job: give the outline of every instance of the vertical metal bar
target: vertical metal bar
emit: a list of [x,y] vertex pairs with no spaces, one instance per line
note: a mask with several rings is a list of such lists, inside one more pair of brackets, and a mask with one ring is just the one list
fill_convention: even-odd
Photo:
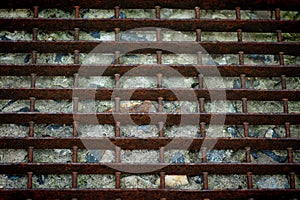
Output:
[[114,77],[115,81],[115,88],[120,88],[120,74],[116,74],[114,75],[115,79]]
[[197,42],[201,42],[201,34],[202,30],[200,29],[196,29],[196,40]]
[[198,51],[197,54],[197,63],[198,65],[202,65],[203,64],[202,55],[202,51]]
[[158,97],[158,112],[163,112],[163,97]]
[[120,64],[120,51],[115,51],[115,61],[114,59],[115,63],[116,64]]
[[115,137],[120,137],[120,122],[118,121],[116,121],[115,128]]
[[203,172],[203,189],[207,190],[208,188],[208,172]]
[[116,28],[114,29],[115,33],[115,41],[120,41],[121,37],[120,39],[120,28]]
[[237,34],[238,42],[242,42],[242,29],[237,29]]
[[79,84],[79,74],[77,73],[75,74],[74,75],[74,82],[73,86],[74,88],[78,88]]
[[276,20],[280,20],[281,19],[280,12],[280,8],[275,8],[275,18]]
[[116,149],[116,163],[120,163],[121,162],[121,158],[120,154],[121,148],[117,146]]
[[293,163],[293,152],[292,148],[288,147],[290,148],[287,148],[288,161],[289,163]]
[[244,52],[243,51],[239,51],[238,53],[239,59],[239,65],[244,65]]
[[27,189],[32,189],[32,180],[33,172],[27,172]]
[[204,85],[203,74],[198,74],[198,84],[199,82],[198,88],[203,89],[204,87]]
[[249,147],[245,147],[246,153],[246,162],[250,163],[251,161],[250,150],[252,149]]
[[284,56],[283,58],[284,52],[279,52],[279,59],[280,65],[284,65]]
[[207,151],[207,147],[203,147],[200,149],[201,153],[201,157],[202,163],[206,163],[207,161],[207,155],[206,157]]
[[32,40],[34,41],[38,40],[38,28],[33,28]]
[[76,113],[78,112],[78,104],[79,98],[77,97],[73,97],[73,112]]
[[159,133],[159,137],[164,137],[163,126],[164,128],[164,122],[158,122]]
[[79,30],[81,29],[77,28],[74,28],[74,40],[79,40]]
[[115,112],[120,112],[120,97],[115,97]]
[[36,64],[37,62],[37,51],[32,51],[32,64]]
[[288,109],[288,99],[285,98],[281,101],[283,101],[283,107],[284,113],[288,113],[289,112]]
[[165,172],[160,172],[160,189],[165,189]]
[[116,180],[115,187],[116,189],[120,189],[121,187],[120,181],[121,177],[121,172],[115,172],[115,176]]
[[206,112],[205,111],[204,105],[205,103],[205,98],[199,98],[199,102],[200,106],[199,105],[200,109],[200,113]]
[[282,42],[282,31],[280,30],[276,30],[277,34],[277,40],[278,42]]
[[119,6],[115,6],[115,11],[114,9],[115,13],[115,17],[116,19],[120,18],[120,7]]
[[252,172],[247,172],[247,185],[248,189],[252,189],[253,187],[253,181],[252,176]]
[[237,7],[235,8],[236,12],[236,20],[241,20],[241,18],[240,7]]
[[249,123],[248,122],[244,122],[243,124],[244,132],[244,137],[248,137],[249,135]]
[[35,88],[36,86],[36,74],[32,73],[31,76],[31,88]]
[[242,111],[243,113],[247,113],[248,112],[247,109],[247,98],[242,98]]
[[77,188],[77,177],[78,173],[76,172],[72,172],[72,188]]
[[156,41],[159,42],[161,41],[161,28],[156,28]]
[[72,162],[76,163],[77,161],[78,163],[78,147],[77,146],[73,146],[72,157]]
[[38,18],[38,11],[39,7],[38,6],[34,6],[33,8],[34,12],[34,16],[32,17],[37,18]]
[[205,126],[206,123],[204,122],[200,122],[200,131],[201,137],[204,137],[202,138],[206,137]]
[[77,121],[74,121],[73,124],[73,137],[77,137],[78,135],[78,125],[79,125]]
[[285,75],[281,75],[281,85],[283,90],[287,89],[286,88],[286,76]]
[[74,64],[79,64],[79,50],[74,50]]
[[34,162],[33,161],[33,148],[35,147],[28,147],[28,163]]
[[34,112],[35,110],[35,97],[30,97],[30,112]]
[[157,76],[157,88],[162,88],[162,78],[163,74],[161,73],[159,73],[155,76]]
[[162,64],[162,51],[156,51],[157,59],[157,64]]
[[80,16],[79,17],[80,10],[80,6],[74,6],[75,12],[75,18],[79,18]]
[[164,163],[165,162],[164,155],[164,151],[165,151],[164,147],[160,147],[160,155],[159,153],[160,157],[160,163]]
[[200,7],[195,7],[195,17],[196,19],[200,19]]
[[246,75],[245,74],[241,74],[240,76],[241,88],[244,89],[246,88],[246,78],[245,80]]
[[295,173],[294,172],[290,172],[289,176],[290,174],[290,189],[295,189]]
[[29,124],[29,137],[34,137],[34,124],[36,124],[32,121],[30,121]]
[[159,6],[155,6],[155,10],[156,18],[159,19],[161,18],[160,11],[161,7]]
[[286,122],[285,125],[286,138],[287,138],[291,137],[290,130],[290,122]]

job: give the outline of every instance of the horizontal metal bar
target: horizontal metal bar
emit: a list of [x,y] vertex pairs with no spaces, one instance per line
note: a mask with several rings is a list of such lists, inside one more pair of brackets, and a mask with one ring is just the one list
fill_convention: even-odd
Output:
[[274,42],[120,42],[78,41],[0,41],[0,52],[11,53],[28,53],[34,51],[41,53],[57,53],[59,52],[72,53],[77,50],[82,53],[105,53],[114,53],[119,50],[121,54],[132,53],[156,53],[156,51],[161,50],[165,53],[188,54],[195,54],[200,51],[207,51],[208,53],[221,54],[237,53],[242,50],[246,54],[278,54],[279,52],[283,52],[288,55],[300,55],[300,42],[280,42],[282,43]]
[[137,189],[75,189],[77,190],[71,189],[29,189],[1,189],[0,191],[2,196],[4,200],[25,199],[39,199],[50,200],[54,199],[67,200],[71,198],[78,199],[100,200],[115,199],[121,198],[122,199],[126,199],[130,196],[130,199],[140,199],[149,200],[158,199],[166,197],[170,200],[185,199],[199,199],[208,198],[212,200],[227,199],[246,199],[250,198],[261,199],[265,198],[278,199],[295,199],[299,198],[300,189],[237,189],[215,190],[195,190],[173,189],[142,189]]
[[284,74],[288,77],[300,77],[300,65],[242,65],[204,65],[182,64],[144,64],[140,65],[129,64],[93,65],[81,64],[83,65],[70,64],[64,65],[66,64],[0,64],[0,76],[29,76],[33,73],[39,76],[74,76],[75,72],[82,76],[113,76],[117,74],[129,76],[155,76],[159,73],[161,73],[165,76],[182,76],[186,77],[197,76],[201,73],[205,76],[215,76],[234,77],[238,77],[242,74],[251,77],[279,77]]
[[158,1],[146,0],[113,0],[109,1],[97,0],[86,0],[82,1],[72,0],[60,1],[50,0],[4,0],[0,7],[1,8],[30,8],[33,6],[38,6],[42,8],[59,8],[70,9],[74,6],[79,6],[83,8],[93,8],[108,9],[112,9],[116,6],[120,6],[122,8],[154,8],[156,6],[171,8],[192,9],[196,6],[198,6],[202,9],[208,9],[212,10],[219,9],[235,9],[235,7],[240,7],[243,9],[249,9],[264,10],[273,9],[279,7],[282,9],[294,10],[296,11],[300,10],[300,3],[297,1],[271,0],[257,0],[249,2],[240,1],[224,0],[216,0],[202,1],[196,0],[180,1],[174,2],[176,1],[156,0]]
[[251,172],[258,175],[262,174],[266,175],[275,174],[288,174],[291,172],[300,173],[300,163],[269,164],[238,163],[197,163],[185,164],[163,163],[152,164],[148,163],[132,163],[128,164],[122,163],[0,163],[0,174],[25,174],[28,172],[32,172],[38,174],[70,174],[75,171],[81,174],[113,174],[116,172],[121,171],[125,174],[137,173],[140,174],[157,174],[161,172],[171,175],[178,175],[182,174],[189,175],[198,175],[203,173],[201,172],[207,172],[210,174],[245,174],[250,171]]
[[151,124],[155,125],[159,122],[165,122],[166,125],[200,125],[200,122],[204,122],[208,124],[242,125],[245,121],[252,125],[282,125],[289,121],[292,124],[299,124],[300,118],[300,113],[280,113],[276,114],[264,113],[195,113],[185,114],[175,113],[171,114],[163,113],[92,113],[88,114],[84,113],[47,113],[19,112],[17,113],[0,113],[0,124],[25,124],[32,121],[38,124],[71,124],[75,121],[84,124],[115,124],[115,121],[118,121],[122,124],[140,125],[147,124]]
[[202,148],[221,150],[222,149],[245,150],[245,147],[249,147],[253,150],[285,150],[289,148],[296,150],[300,149],[299,142],[300,142],[300,138],[278,138],[274,139],[266,138],[164,138],[166,137],[158,138],[94,138],[53,138],[49,137],[41,138],[18,138],[0,137],[0,149],[26,149],[31,146],[35,149],[72,149],[75,145],[80,149],[101,149],[114,150],[116,146],[117,146],[124,150],[149,149],[157,150],[161,147],[166,148],[164,150],[175,149],[199,150]]
[[[277,29],[283,31],[281,32],[299,33],[300,20],[235,20],[227,19],[229,20],[203,19],[128,19],[130,18],[122,19],[71,19],[63,18],[65,19],[41,18],[2,18],[0,21],[0,27],[5,30],[13,31],[18,30],[22,30],[31,32],[33,28],[38,28],[42,31],[67,31],[74,30],[74,28],[79,28],[83,31],[91,31],[95,30],[100,31],[113,31],[115,27],[117,27],[124,31],[143,27],[140,31],[155,31],[155,27],[166,28],[161,31],[173,30],[180,31],[194,31],[197,29],[201,29],[202,31],[223,32],[235,32],[239,29],[241,29],[245,32],[272,32],[275,34]],[[149,27],[148,30],[144,27]]]
[[103,88],[93,89],[78,88],[76,89],[45,89],[21,88],[19,89],[0,89],[0,99],[12,99],[19,100],[23,99],[28,100],[32,97],[34,97],[38,100],[72,100],[73,97],[77,97],[81,100],[108,100],[114,101],[114,97],[118,97],[122,100],[148,100],[157,101],[157,97],[162,97],[166,101],[198,101],[199,98],[205,98],[205,100],[242,100],[242,98],[247,98],[247,100],[259,101],[282,101],[282,99],[287,99],[290,101],[300,101],[300,90],[267,90],[245,89],[203,89],[181,88],[175,88],[171,89],[163,88],[147,88],[143,89],[139,88],[131,89],[101,89]]

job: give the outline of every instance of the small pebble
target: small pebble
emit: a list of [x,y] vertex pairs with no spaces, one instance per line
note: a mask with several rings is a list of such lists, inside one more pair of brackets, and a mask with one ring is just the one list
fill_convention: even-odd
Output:
[[251,137],[257,138],[259,135],[259,133],[257,133],[249,132],[248,136]]
[[171,162],[174,163],[185,163],[185,160],[183,156],[180,152],[176,152],[174,156],[172,157]]
[[54,131],[59,129],[63,127],[63,125],[59,124],[52,124],[48,126],[47,125],[47,129],[51,131]]
[[200,84],[198,83],[193,83],[191,86],[191,88],[194,88]]
[[206,156],[208,162],[210,162],[221,163],[224,159],[226,157],[225,152],[225,150],[210,150],[209,152],[208,150],[207,156],[207,158]]
[[6,175],[8,179],[14,181],[20,178],[20,176],[13,174],[14,175],[10,174],[8,174]]
[[42,185],[45,184],[47,177],[47,175],[38,175],[38,177],[37,182],[40,184],[38,185]]
[[55,57],[55,62],[60,63],[62,62],[62,59],[63,57],[69,55],[65,53],[57,53]]
[[165,178],[165,183],[166,187],[175,187],[182,186],[190,184],[189,183],[188,179],[186,175],[166,175]]
[[140,125],[142,126],[138,126],[138,129],[143,131],[146,132],[151,132],[150,127],[149,125]]
[[[239,78],[237,79],[235,79],[233,83],[233,88],[236,89],[240,89],[241,87],[241,83]],[[245,83],[246,81],[246,83],[245,87],[248,88],[252,87],[251,86],[251,82],[247,77]]]
[[121,36],[121,41],[134,41],[132,42],[141,41],[148,41],[146,37],[142,37],[137,35],[136,33],[128,32],[124,32]]
[[190,179],[191,181],[192,179],[195,183],[199,184],[202,184],[203,182],[203,175],[199,175],[195,176],[191,176]]
[[230,126],[226,128],[226,131],[229,133],[235,138],[239,137],[240,133],[239,132],[236,128],[237,127],[231,126]]
[[91,152],[86,155],[86,159],[88,163],[99,163],[99,162],[101,159],[104,153],[104,150],[91,150]]
[[28,63],[31,57],[31,54],[27,54],[24,59],[24,63]]
[[231,103],[230,106],[230,112],[234,113],[238,113],[238,111],[237,106],[233,103]]
[[101,35],[101,32],[99,31],[92,31],[88,33],[93,37],[97,39],[100,39]]
[[12,40],[8,38],[4,35],[0,37],[1,40]]
[[256,150],[250,150],[250,152],[251,156],[255,159],[259,158],[259,156]]
[[209,65],[219,65],[219,63],[211,59],[209,59],[206,64]]
[[268,138],[280,138],[280,136],[275,132],[274,128],[268,128],[268,129],[265,133],[265,137]]

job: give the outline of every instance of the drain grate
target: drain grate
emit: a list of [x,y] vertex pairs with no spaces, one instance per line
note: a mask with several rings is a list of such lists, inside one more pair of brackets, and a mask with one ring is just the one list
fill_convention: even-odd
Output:
[[[299,17],[300,3],[296,1],[255,1],[251,2],[221,1],[113,1],[26,1],[6,1],[0,5],[2,12],[8,14],[0,19],[1,34],[0,49],[1,55],[0,72],[1,80],[0,97],[2,105],[0,116],[1,130],[0,146],[2,150],[0,168],[1,180],[26,178],[22,186],[10,187],[0,181],[0,199],[189,199],[259,199],[266,196],[275,199],[299,199],[300,139],[300,68],[299,64],[300,46],[299,40],[300,24]],[[82,175],[110,175],[114,188],[88,186],[82,189]],[[57,160],[52,162],[37,160],[36,151],[60,149],[60,156],[70,153],[70,159],[66,161]],[[41,186],[46,181],[43,177],[50,175],[69,175],[69,186],[59,186],[55,182],[53,188],[40,188],[35,185],[36,179]],[[128,186],[121,181],[133,174],[138,182],[145,181],[138,176],[149,175],[159,178],[150,187]],[[25,159],[4,160],[10,150],[26,150]],[[180,187],[181,181],[176,182],[175,187],[169,185],[169,178],[178,179],[182,178],[188,182],[195,182],[196,187]],[[179,19],[181,15],[166,17],[172,9],[193,14],[192,18]],[[213,185],[224,180],[240,182],[240,186],[218,188]],[[83,134],[85,125],[99,126],[92,138]],[[134,16],[141,14],[141,18],[126,18],[127,9],[138,9]],[[87,18],[89,12],[112,15],[111,17]],[[109,163],[100,161],[105,151],[111,151]],[[179,152],[172,156],[168,153],[175,150],[191,155],[188,162]],[[43,81],[52,82],[56,77],[60,85],[45,86]],[[235,40],[220,41],[224,34],[231,34]],[[82,161],[81,155],[83,150],[90,150],[86,160]],[[106,126],[113,126],[113,134],[103,133]],[[43,17],[46,9],[55,9],[51,16]],[[21,17],[8,15],[23,8]],[[143,155],[138,158],[145,162],[135,162],[134,152]],[[284,187],[278,186],[276,176],[282,177]],[[59,18],[61,12],[69,13],[69,17]],[[145,155],[152,151],[156,155],[147,159]],[[183,59],[184,63],[171,63],[178,58]],[[135,125],[137,129],[125,129],[126,125]],[[198,132],[191,137],[192,127],[196,128]],[[95,80],[92,84],[85,85],[86,80]],[[234,179],[224,179],[217,176],[230,176]],[[125,77],[132,81],[128,88]],[[171,127],[184,127],[176,132]],[[182,32],[189,33],[174,40]],[[260,163],[258,157],[268,158]],[[39,131],[41,124],[48,128]],[[96,59],[94,63],[85,62],[90,59]],[[260,40],[252,34],[262,35]],[[64,34],[50,34],[59,31]],[[168,40],[173,31],[172,41]],[[269,16],[262,19],[257,16]],[[103,83],[103,77],[109,81]],[[102,39],[103,34],[109,39]],[[49,130],[56,134],[49,135]],[[213,107],[219,103],[220,108]]]

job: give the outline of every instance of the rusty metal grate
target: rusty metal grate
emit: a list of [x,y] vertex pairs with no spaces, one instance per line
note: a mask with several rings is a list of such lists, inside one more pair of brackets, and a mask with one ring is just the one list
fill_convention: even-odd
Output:
[[[0,188],[0,199],[163,199],[260,199],[265,196],[275,199],[300,199],[300,190],[297,181],[297,176],[300,172],[299,159],[295,161],[295,155],[300,148],[299,130],[300,119],[299,108],[289,113],[289,104],[300,101],[300,90],[287,87],[287,78],[300,78],[300,63],[285,64],[285,56],[300,56],[300,42],[288,42],[282,40],[282,33],[300,33],[300,20],[281,20],[281,10],[300,11],[300,1],[259,1],[243,2],[226,0],[194,1],[93,1],[15,1],[8,0],[0,5],[1,9],[30,8],[33,13],[33,18],[0,18],[0,26],[3,31],[25,31],[32,34],[32,40],[0,40],[0,53],[30,53],[32,64],[0,64],[0,76],[29,76],[32,83],[25,88],[4,87],[0,89],[0,100],[30,100],[30,112],[0,112],[0,124],[28,124],[28,135],[24,137],[0,137],[0,149],[26,149],[28,154],[26,163],[5,162],[0,164],[0,174],[10,174],[25,175],[27,179],[27,188]],[[216,65],[217,72],[212,70],[213,66],[203,62],[202,52],[197,52],[197,64],[164,64],[162,56],[171,52],[164,49],[175,49],[178,54],[194,54],[197,50],[194,41],[162,41],[161,34],[164,28],[194,32],[196,43],[200,44],[209,54],[237,54],[237,64]],[[128,72],[141,66],[137,64],[122,64],[119,59],[119,55],[127,52],[133,52],[139,54],[154,54],[157,58],[156,63],[142,65],[142,70],[132,76],[152,76],[157,78],[157,88],[120,88],[120,78]],[[160,186],[156,188],[121,188],[121,176],[129,173],[132,169],[158,175],[160,179]],[[72,176],[71,189],[33,189],[32,182],[35,174],[68,174]],[[110,174],[115,176],[115,189],[86,189],[78,188],[78,178],[79,174]],[[247,186],[241,189],[235,188],[226,190],[209,188],[209,177],[212,173],[227,175],[237,174],[246,176]],[[207,144],[216,143],[211,149],[220,150],[228,149],[244,151],[246,161],[239,163],[215,163],[207,162]],[[98,123],[114,125],[115,137],[81,138],[78,134],[78,126],[82,124],[91,124],[94,116]],[[199,174],[203,175],[202,188],[198,190],[192,190],[176,188],[170,189],[165,186],[165,176],[170,175],[183,175],[194,176]],[[66,163],[34,162],[33,156],[36,149],[72,149],[72,162]],[[115,163],[86,163],[78,162],[78,151],[86,148],[111,150],[115,152]],[[121,150],[159,150],[159,163],[148,163],[136,164],[121,162]],[[133,121],[136,125],[153,124],[158,125],[157,137],[134,138],[121,136],[119,127]],[[243,128],[243,137],[221,137],[217,139],[206,137],[207,127],[214,119],[220,119],[220,125],[235,125]],[[65,124],[73,126],[72,137],[35,137],[35,127],[39,124]],[[287,175],[289,182],[289,188],[259,189],[253,187],[253,179],[254,175]],[[183,149],[191,152],[200,151],[203,159],[198,163],[165,163],[164,152],[171,149]],[[120,32],[141,27],[155,27],[156,41],[123,42],[120,38]],[[130,111],[130,115],[121,111],[120,101],[128,94],[132,94],[130,100],[157,101],[157,112]],[[114,88],[84,88],[77,86],[80,76],[92,76],[98,73],[102,68],[106,69],[101,75],[114,78]],[[279,150],[286,151],[287,161],[282,163],[255,163],[251,158],[251,150]],[[207,102],[211,100],[211,95],[216,94],[213,100],[223,100],[222,91],[228,101],[241,101],[241,112],[233,113],[225,112],[206,112]],[[35,105],[38,100],[72,101],[72,113],[35,112]],[[38,76],[60,76],[73,77],[74,83],[72,88],[37,88],[36,83]],[[113,99],[115,106],[113,112],[82,113],[78,111],[79,101],[90,100],[109,101]],[[108,65],[102,63],[92,64],[80,64],[80,53],[89,53],[101,43],[100,53],[115,54],[115,62]],[[249,127],[254,125],[275,125],[285,127],[284,137],[277,138],[250,137]],[[183,125],[199,126],[199,135],[195,138],[171,138],[164,135],[164,126]],[[193,113],[168,113],[163,111],[164,101],[189,101],[194,98],[199,104],[199,109]],[[164,77],[173,76],[172,69],[178,72],[185,77],[196,77],[197,81],[194,88],[165,88],[162,84]],[[205,77],[218,76],[225,77],[239,77],[239,88],[205,88]],[[73,64],[50,64],[37,62],[39,53],[70,53],[74,55]],[[248,110],[248,101],[282,101],[282,112],[252,112]],[[276,77],[280,79],[280,89],[262,89],[248,88],[247,80],[252,77],[271,78]],[[115,41],[85,41],[80,39],[80,31],[94,31],[99,30],[115,32]],[[162,19],[160,13],[162,8],[194,10],[196,16],[192,19]],[[48,31],[71,31],[74,35],[74,39],[69,41],[63,40],[42,41],[38,39],[39,30]],[[87,8],[106,9],[114,9],[114,18],[92,19],[80,18],[80,11]],[[132,19],[120,17],[120,9],[155,9],[155,18]],[[74,18],[39,18],[39,11],[46,8],[55,8],[73,10]],[[199,17],[202,10],[235,10],[235,19],[208,19]],[[246,54],[265,55],[272,55],[278,59],[278,64],[245,64],[244,59]],[[202,41],[202,35],[206,32],[232,32],[236,34],[236,41]],[[278,41],[270,42],[243,41],[244,33],[275,33]],[[272,14],[270,19],[241,19],[242,10],[269,10]],[[180,93],[180,99],[175,95]]]

